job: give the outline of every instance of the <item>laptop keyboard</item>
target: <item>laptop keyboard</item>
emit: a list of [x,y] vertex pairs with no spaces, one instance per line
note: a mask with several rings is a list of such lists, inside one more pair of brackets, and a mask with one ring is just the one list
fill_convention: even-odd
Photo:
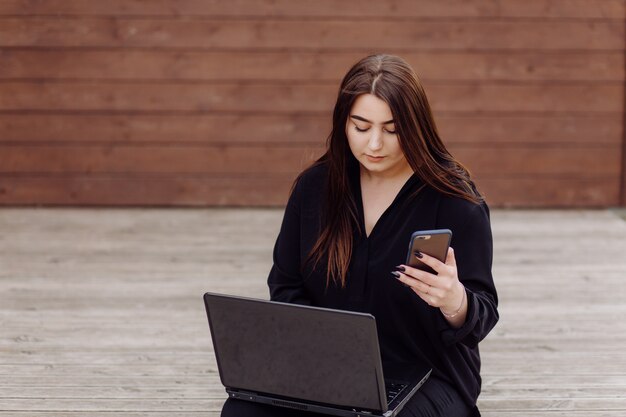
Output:
[[406,388],[407,384],[397,383],[386,383],[386,387],[387,403],[388,405]]

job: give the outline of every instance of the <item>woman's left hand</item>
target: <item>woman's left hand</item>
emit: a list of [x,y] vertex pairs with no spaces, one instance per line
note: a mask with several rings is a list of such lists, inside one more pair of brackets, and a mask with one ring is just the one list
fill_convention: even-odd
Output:
[[449,248],[446,259],[444,263],[433,257],[426,254],[422,254],[421,261],[432,268],[438,275],[434,274],[404,265],[400,265],[397,267],[397,279],[409,287],[423,300],[431,306],[440,308],[444,314],[452,315],[464,305],[465,301],[465,290],[458,278],[456,262],[453,249]]

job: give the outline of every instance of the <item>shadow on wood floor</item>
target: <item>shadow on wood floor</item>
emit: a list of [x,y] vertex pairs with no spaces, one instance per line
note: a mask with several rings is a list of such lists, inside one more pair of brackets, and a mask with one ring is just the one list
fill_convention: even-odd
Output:
[[[265,280],[271,264],[272,248],[283,211],[270,209],[144,210],[2,209],[0,219],[0,416],[150,416],[218,416],[225,394],[218,377],[201,297],[206,290],[267,299]],[[501,322],[481,345],[483,361],[483,390],[479,402],[484,416],[626,416],[626,289],[626,223],[611,211],[496,211],[492,214],[495,245],[494,275],[500,296]]]

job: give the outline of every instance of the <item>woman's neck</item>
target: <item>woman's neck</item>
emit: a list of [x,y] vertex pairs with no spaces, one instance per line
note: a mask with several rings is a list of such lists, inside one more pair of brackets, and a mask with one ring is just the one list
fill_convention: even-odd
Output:
[[391,182],[404,182],[413,175],[414,171],[407,162],[393,171],[388,170],[380,173],[367,170],[360,164],[360,175],[361,181],[365,181],[370,184],[374,185]]

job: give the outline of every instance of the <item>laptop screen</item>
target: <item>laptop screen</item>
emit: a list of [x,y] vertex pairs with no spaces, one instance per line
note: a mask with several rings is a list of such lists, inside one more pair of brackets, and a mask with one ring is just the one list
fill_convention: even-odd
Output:
[[221,379],[226,387],[342,406],[358,406],[365,409],[381,410],[382,370],[375,321],[371,315],[211,294],[205,294],[205,302]]

